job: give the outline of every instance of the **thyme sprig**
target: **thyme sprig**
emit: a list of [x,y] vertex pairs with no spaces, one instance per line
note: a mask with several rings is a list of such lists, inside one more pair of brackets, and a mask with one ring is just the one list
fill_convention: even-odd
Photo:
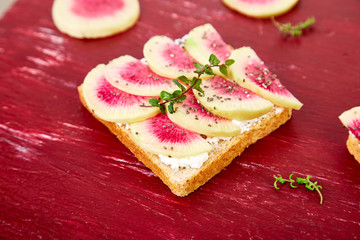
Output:
[[[301,178],[297,177],[296,180],[297,183],[300,184],[305,184],[305,188],[306,188],[312,191],[316,190],[318,193],[320,197],[320,204],[323,204],[323,197],[321,193],[320,189],[322,189],[322,186],[318,185],[317,182],[311,182],[310,177],[311,179],[311,175],[307,175],[307,177],[305,178]],[[279,182],[283,184],[286,182],[290,182],[289,183],[292,188],[296,188],[298,187],[293,185],[294,182],[296,181],[292,179],[293,174],[290,174],[289,179],[284,179],[280,174],[272,176],[276,179],[275,180],[274,185],[275,189],[279,189],[277,185],[277,182]]]
[[198,69],[193,72],[198,75],[190,80],[190,79],[183,75],[172,81],[178,86],[180,90],[176,90],[171,93],[163,90],[160,94],[160,99],[153,98],[149,99],[149,104],[153,107],[159,107],[160,111],[165,115],[165,107],[168,102],[167,109],[170,114],[175,113],[174,107],[174,103],[181,102],[186,99],[186,93],[192,89],[195,89],[201,93],[199,94],[204,94],[204,90],[200,87],[202,82],[201,78],[200,78],[203,74],[216,76],[212,68],[217,67],[219,68],[220,72],[226,76],[228,75],[227,67],[233,64],[235,61],[231,59],[226,60],[224,64],[220,64],[220,60],[212,53],[209,58],[209,64],[203,65],[193,61],[193,65]]
[[295,25],[293,25],[290,23],[280,23],[276,21],[274,17],[271,17],[271,19],[274,25],[278,28],[280,32],[282,32],[284,37],[289,36],[294,37],[302,35],[304,30],[312,27],[315,23],[315,18],[313,17],[311,17],[307,19],[303,22],[301,22]]

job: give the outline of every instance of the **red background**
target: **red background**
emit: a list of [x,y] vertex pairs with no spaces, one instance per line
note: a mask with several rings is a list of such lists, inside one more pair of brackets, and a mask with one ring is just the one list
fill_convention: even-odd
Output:
[[[281,22],[299,22],[313,15],[317,20],[314,29],[297,39],[283,39],[269,20],[251,19],[227,8],[218,0],[179,1],[141,0],[141,16],[136,26],[124,33],[109,38],[94,40],[80,40],[71,38],[58,32],[51,19],[52,0],[19,0],[0,22],[0,99],[1,105],[0,128],[0,238],[9,239],[49,238],[58,239],[78,238],[83,239],[149,238],[184,239],[192,238],[249,239],[358,239],[360,235],[360,166],[348,152],[345,145],[348,133],[337,119],[343,111],[360,104],[360,69],[359,64],[360,48],[360,0],[301,1],[290,13],[277,18]],[[177,197],[145,167],[102,125],[83,108],[78,98],[76,87],[81,84],[87,72],[98,64],[126,54],[141,58],[143,44],[153,35],[161,34],[176,38],[181,37],[194,27],[208,22],[213,24],[227,42],[235,47],[252,46],[269,67],[304,105],[300,111],[295,111],[291,120],[275,132],[251,146],[227,168],[194,193],[184,198]],[[324,204],[319,206],[318,194],[301,187],[295,190],[284,184],[279,191],[273,188],[273,175],[279,173],[287,177],[291,172],[300,177],[309,174],[323,186]]]

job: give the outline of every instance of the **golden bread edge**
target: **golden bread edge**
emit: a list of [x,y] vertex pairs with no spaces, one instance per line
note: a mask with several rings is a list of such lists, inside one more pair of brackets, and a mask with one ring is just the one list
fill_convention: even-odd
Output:
[[356,160],[360,163],[360,142],[356,137],[351,134],[349,134],[346,144],[349,152],[353,155]]
[[[199,169],[193,170],[195,172],[190,174],[191,176],[180,181],[175,180],[172,176],[178,172],[160,162],[158,156],[141,148],[136,142],[129,131],[115,123],[106,121],[99,118],[89,109],[84,99],[81,86],[79,86],[78,89],[80,99],[85,108],[99,121],[105,125],[135,156],[140,161],[154,172],[155,176],[158,176],[170,189],[176,196],[186,196],[204,184],[232,162],[232,160],[241,154],[246,148],[260,139],[268,135],[285,123],[291,118],[292,110],[290,109],[285,109],[280,113],[274,113],[267,116],[260,123],[253,127],[248,131],[234,137],[229,141],[224,141],[218,145],[221,146],[209,152],[210,157]],[[186,171],[186,169],[178,171]]]

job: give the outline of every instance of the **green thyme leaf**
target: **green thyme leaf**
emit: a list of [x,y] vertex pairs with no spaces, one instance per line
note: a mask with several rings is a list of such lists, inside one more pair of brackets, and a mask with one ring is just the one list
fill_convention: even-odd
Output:
[[150,100],[149,98],[149,103],[150,105],[155,107],[159,107],[160,103],[159,105],[160,101],[158,99],[152,98]]
[[195,88],[196,88],[200,86],[202,82],[203,81],[199,78],[197,78],[193,83],[194,85],[194,83],[196,84],[192,87]]
[[174,112],[174,106],[173,108],[174,102],[170,102],[168,106],[168,112],[171,114],[175,113]]
[[195,70],[194,73],[196,73],[200,75],[204,73],[206,71],[204,70]]
[[212,69],[211,68],[208,68],[205,70],[205,74],[210,75],[214,75],[215,77],[215,75]]
[[229,59],[225,61],[225,65],[228,66],[230,66],[236,61],[232,59]]
[[196,62],[193,62],[193,64],[197,69],[202,70],[204,66]]
[[181,102],[186,99],[187,96],[185,95],[183,95],[178,98],[173,101],[177,102]]
[[166,91],[161,91],[160,96],[161,99],[167,101],[165,100],[170,100],[172,98],[172,94]]
[[219,69],[221,73],[225,75],[226,77],[228,74],[226,65],[222,64],[223,65],[220,65]]
[[204,96],[205,94],[202,88],[200,86],[195,88],[195,87],[193,88],[201,93],[200,97],[201,96]]
[[160,105],[159,108],[162,114],[165,115],[165,105]]
[[218,65],[220,62],[217,57],[213,54],[211,54],[209,58],[209,63],[212,65]]
[[182,91],[181,90],[177,90],[173,92],[172,97],[173,98],[175,98],[181,95],[182,93]]
[[185,76],[183,75],[177,78],[177,79],[187,84],[191,83],[190,82],[190,80]]
[[186,91],[186,89],[184,85],[183,85],[178,81],[174,79],[173,82],[180,88],[182,92]]

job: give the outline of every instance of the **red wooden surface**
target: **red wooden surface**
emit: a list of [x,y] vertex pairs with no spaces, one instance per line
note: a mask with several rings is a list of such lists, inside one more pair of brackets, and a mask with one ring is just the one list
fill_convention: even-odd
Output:
[[[198,238],[245,239],[360,239],[360,166],[348,152],[345,143],[348,133],[341,125],[337,117],[343,111],[360,104],[360,69],[359,64],[360,48],[360,0],[302,1],[289,13],[277,19],[282,22],[303,20],[314,15],[317,21],[314,30],[297,39],[283,39],[268,20],[250,19],[228,9],[218,0],[179,1],[141,0],[141,17],[135,27],[124,33],[109,38],[96,40],[79,40],[70,38],[56,31],[51,19],[51,0],[19,0],[0,21],[0,99],[1,105],[0,128],[0,239],[115,239],[120,238],[181,239]],[[180,37],[194,27],[207,22],[212,23],[228,43],[235,47],[250,45],[284,83],[305,104],[301,110],[295,112],[292,119],[278,130],[249,148],[228,167],[189,197],[179,198],[172,194],[167,187],[146,168],[101,124],[94,119],[81,105],[77,95],[76,88],[89,70],[99,63],[105,63],[114,58],[127,53],[141,59],[143,45],[152,35],[161,34],[176,38]],[[323,186],[324,204],[320,206],[317,194],[300,187],[294,190],[284,185],[279,191],[273,188],[273,173],[288,176],[291,172],[303,176],[310,174]]]

